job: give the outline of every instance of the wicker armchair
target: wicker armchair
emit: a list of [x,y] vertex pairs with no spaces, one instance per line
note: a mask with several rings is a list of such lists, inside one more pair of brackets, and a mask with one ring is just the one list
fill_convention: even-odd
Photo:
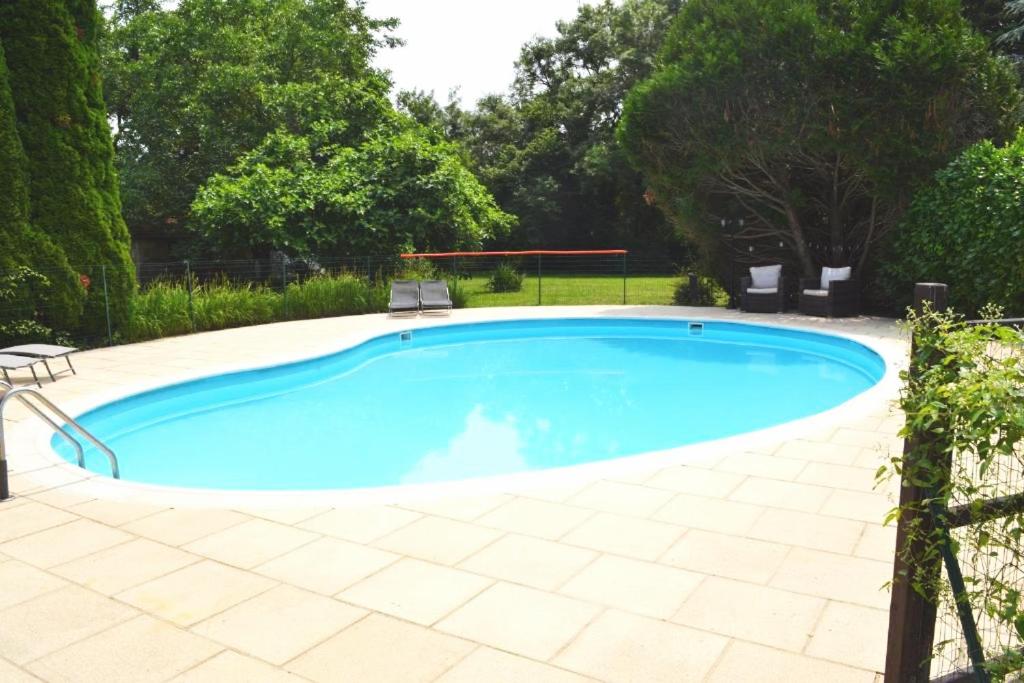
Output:
[[821,278],[800,278],[799,311],[805,315],[828,317],[844,317],[855,316],[860,313],[860,282],[852,277],[844,280],[831,280],[827,289],[821,289]]
[[749,275],[740,279],[740,309],[745,312],[776,313],[784,311],[785,295],[782,276],[779,277],[778,285],[775,292],[765,292],[751,291],[753,280]]

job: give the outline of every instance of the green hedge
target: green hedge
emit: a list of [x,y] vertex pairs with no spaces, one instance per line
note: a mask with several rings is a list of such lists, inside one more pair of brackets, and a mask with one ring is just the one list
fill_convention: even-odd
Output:
[[974,316],[989,302],[1001,306],[1007,315],[1024,316],[1024,128],[1013,140],[1001,148],[986,140],[967,149],[946,168],[936,174],[934,183],[916,195],[909,210],[887,248],[874,285],[878,293],[902,310],[910,303],[913,283],[925,281],[943,282],[950,286],[950,303],[959,311]]
[[190,305],[188,284],[180,281],[154,283],[133,298],[128,321],[123,333],[124,341],[134,342],[169,336],[281,321],[381,312],[387,311],[388,289],[350,273],[337,276],[317,276],[301,282],[289,284],[285,293],[261,285],[235,284],[225,280],[193,285]]
[[[77,265],[109,264],[108,291],[113,326],[120,327],[127,319],[129,300],[136,284],[129,249],[129,235],[121,214],[117,176],[113,164],[113,146],[102,93],[97,46],[102,19],[93,0],[34,0],[27,2],[0,2],[0,40],[3,44],[18,137],[23,148],[28,191],[29,222],[34,230],[44,233],[65,253],[67,261]],[[84,300],[83,322],[105,327],[104,295],[96,289],[78,288],[79,308]],[[76,320],[58,321],[74,328]]]
[[4,282],[14,283],[23,276],[26,268],[48,273],[50,277],[34,280],[43,299],[42,306],[48,313],[47,324],[59,326],[77,318],[81,311],[85,292],[62,250],[42,231],[35,228],[30,222],[30,205],[27,172],[28,162],[17,130],[15,110],[3,46],[0,44],[0,198],[0,303],[5,312],[0,324],[9,324],[13,318],[10,303],[19,288],[12,286],[11,291],[5,294]]

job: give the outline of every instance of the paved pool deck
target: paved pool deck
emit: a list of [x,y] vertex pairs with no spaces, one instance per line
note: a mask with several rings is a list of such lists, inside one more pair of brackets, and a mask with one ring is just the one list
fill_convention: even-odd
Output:
[[612,470],[583,469],[526,482],[375,495],[215,496],[149,488],[86,473],[47,454],[39,426],[17,405],[6,415],[13,499],[0,503],[0,677],[1,681],[379,681],[424,682],[715,681],[880,681],[883,668],[894,532],[880,523],[895,501],[896,483],[875,487],[874,471],[900,448],[896,372],[904,362],[908,344],[894,320],[864,318],[835,320],[674,307],[594,306],[459,310],[449,319],[392,320],[376,315],[293,322],[207,333],[83,352],[73,358],[78,372],[43,384],[42,394],[73,411],[138,387],[324,352],[377,334],[448,322],[564,316],[662,316],[733,320],[816,329],[852,336],[878,348],[890,365],[889,377],[868,394],[817,418],[703,449],[697,457],[667,453]]

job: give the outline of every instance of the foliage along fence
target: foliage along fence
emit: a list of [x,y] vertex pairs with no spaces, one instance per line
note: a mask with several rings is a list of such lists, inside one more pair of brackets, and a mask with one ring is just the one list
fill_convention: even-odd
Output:
[[387,257],[358,257],[323,259],[270,259],[227,261],[180,261],[144,264],[135,269],[140,290],[132,297],[128,322],[118,327],[106,314],[110,266],[75,266],[87,297],[95,303],[86,310],[99,312],[56,326],[56,312],[50,309],[47,273],[0,272],[0,345],[38,341],[65,342],[80,346],[100,346],[180,334],[283,321],[386,311],[391,278],[447,279],[456,307],[485,306],[600,304],[672,304],[683,279],[679,274],[684,266],[655,258],[630,258],[624,253],[613,255],[523,257],[480,257],[413,261]]
[[907,421],[904,452],[890,471],[902,475],[900,504],[893,514],[898,520],[885,678],[887,683],[977,681],[1001,680],[1024,667],[1024,555],[1020,546],[1024,520],[1024,319],[966,321],[921,305],[911,319],[912,355],[901,403]]

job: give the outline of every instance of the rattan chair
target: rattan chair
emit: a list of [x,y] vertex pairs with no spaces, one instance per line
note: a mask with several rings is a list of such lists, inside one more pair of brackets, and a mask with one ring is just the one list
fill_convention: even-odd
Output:
[[[768,266],[765,270],[771,273],[770,269],[776,270],[774,283],[768,282],[755,283],[753,278],[755,268],[751,268],[751,274],[740,279],[740,310],[747,312],[772,313],[783,312],[785,305],[785,292],[781,266]],[[766,286],[754,287],[755,284],[772,286]]]
[[860,313],[861,299],[860,282],[853,277],[851,272],[849,277],[845,279],[832,279],[827,283],[827,287],[823,288],[821,278],[800,278],[799,311],[805,315],[824,317],[846,317],[855,316]]

